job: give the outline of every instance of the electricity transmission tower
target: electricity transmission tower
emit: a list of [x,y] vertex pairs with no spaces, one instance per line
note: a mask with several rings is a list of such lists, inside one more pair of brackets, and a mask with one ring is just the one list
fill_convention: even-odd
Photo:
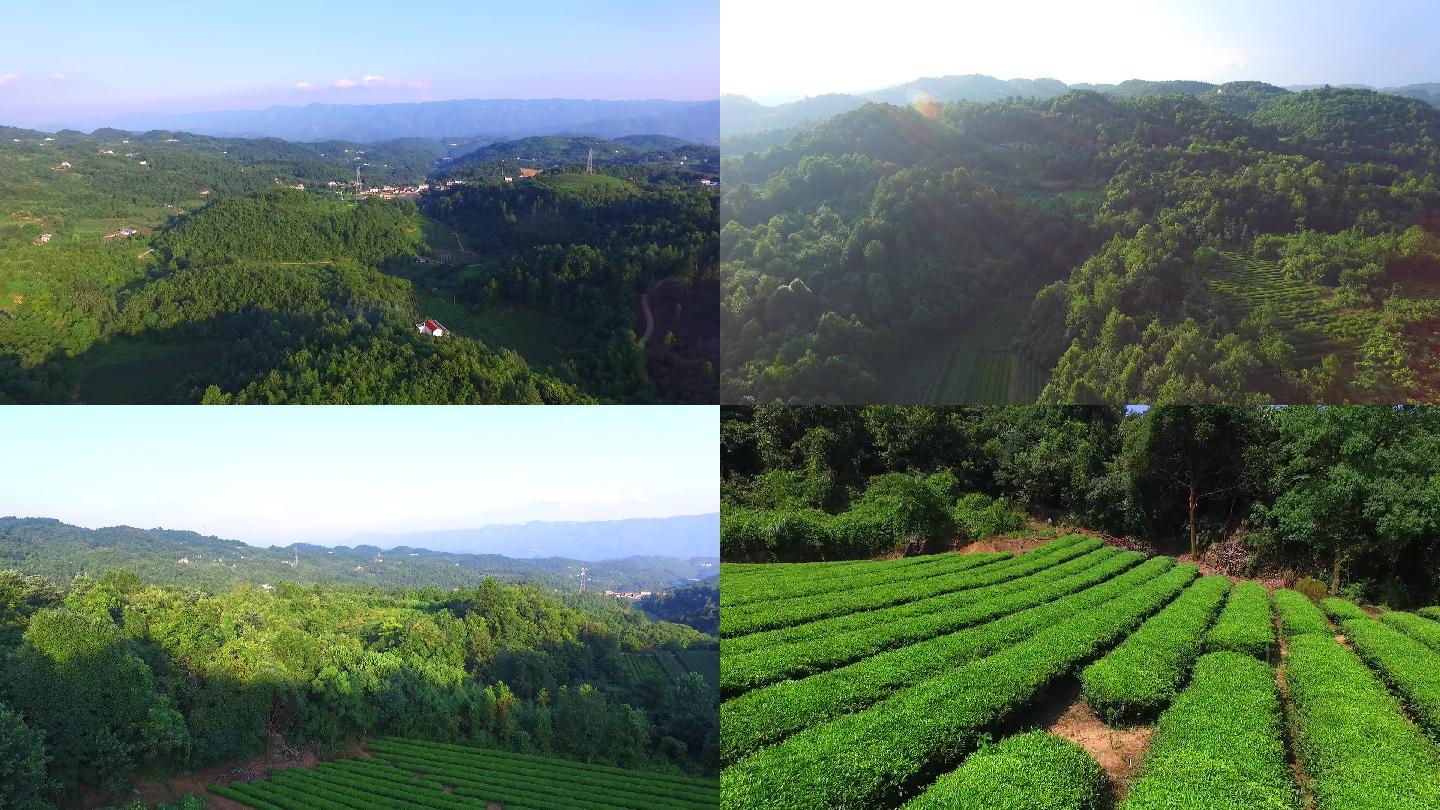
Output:
[[594,149],[592,145],[589,150],[587,160],[586,174],[593,174],[594,170]]

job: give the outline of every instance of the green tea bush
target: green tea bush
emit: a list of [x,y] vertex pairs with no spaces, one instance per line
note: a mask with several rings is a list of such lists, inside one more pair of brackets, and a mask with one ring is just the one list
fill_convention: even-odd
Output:
[[1332,618],[1337,621],[1359,618],[1369,618],[1369,614],[1352,602],[1338,598],[1330,598],[1322,600],[1321,605],[1325,612]]
[[[1087,550],[1108,558],[1104,549],[1079,547],[1064,558],[1042,558],[1045,568],[1024,569],[1014,578],[991,586],[960,591],[925,601],[929,607],[925,612],[903,618],[892,616],[890,620],[850,632],[834,632],[790,644],[774,644],[742,654],[726,650],[726,663],[721,682],[722,694],[729,696],[787,678],[801,677],[851,662],[882,651],[918,642],[1007,614],[1019,604],[1029,607],[1036,591],[1055,596],[1057,589],[1076,587],[1055,582],[1092,566],[1098,561],[1084,557],[1066,562],[1072,556],[1078,557]],[[1006,573],[1016,573],[1014,566],[1027,560],[1023,557],[1000,565],[1011,566]],[[986,568],[999,570],[1000,564]],[[943,600],[944,606],[932,604]],[[1088,581],[1083,575],[1077,581]]]
[[1397,611],[1391,611],[1383,614],[1379,617],[1381,621],[1391,626],[1435,651],[1440,651],[1440,622],[1435,621],[1415,614]]
[[1036,605],[991,622],[906,647],[887,651],[840,668],[799,679],[782,681],[728,700],[721,704],[721,761],[728,763],[797,732],[872,705],[902,689],[1025,640],[1049,626],[1138,589],[1170,570],[1175,565],[1172,558],[1159,557],[1146,560],[1139,552],[1123,552],[1097,567],[1100,583],[1067,596],[1046,595]]
[[1276,640],[1269,595],[1264,586],[1256,582],[1241,582],[1234,587],[1223,611],[1207,637],[1206,646],[1208,651],[1232,650],[1268,660],[1275,650]]
[[1024,808],[1028,810],[1098,810],[1106,805],[1109,788],[1106,775],[1095,760],[1079,745],[1043,731],[1033,731],[1008,738],[994,745],[984,747],[967,758],[959,769],[937,780],[922,794],[904,806],[904,810],[939,810],[953,808]]
[[1293,590],[1279,589],[1273,593],[1276,610],[1280,618],[1284,634],[1288,638],[1308,633],[1314,633],[1324,635],[1333,635],[1334,630],[1325,616],[1312,600],[1304,595]]
[[1402,696],[1418,723],[1429,731],[1433,738],[1440,740],[1440,655],[1420,642],[1385,624],[1369,618],[1342,621],[1341,628],[1348,637],[1356,653]]
[[1280,700],[1272,667],[1243,653],[1219,652],[1204,655],[1196,662],[1191,682],[1162,715],[1144,761],[1142,773],[1120,808],[1126,810],[1248,810],[1252,808],[1298,809],[1299,795],[1283,743],[1284,729]]
[[1440,806],[1440,752],[1403,714],[1400,706],[1360,659],[1330,636],[1307,634],[1289,639],[1286,678],[1297,731],[1295,747],[1310,779],[1308,789],[1314,795],[1316,810],[1427,810]]
[[815,807],[868,808],[898,802],[909,786],[955,764],[967,751],[975,749],[982,735],[1036,699],[1042,691],[1142,623],[1144,619],[1167,604],[1197,576],[1194,566],[1181,566],[1103,604],[1052,623],[1017,644],[966,665],[950,669],[859,712],[808,729],[741,760],[721,772],[721,805],[729,810],[796,810]]
[[1210,576],[1200,579],[1171,604],[1144,624],[1117,648],[1082,671],[1081,682],[1086,702],[1110,724],[1153,717],[1172,701],[1181,688],[1191,665],[1203,650],[1206,630],[1214,619],[1230,589],[1230,580],[1223,576]]

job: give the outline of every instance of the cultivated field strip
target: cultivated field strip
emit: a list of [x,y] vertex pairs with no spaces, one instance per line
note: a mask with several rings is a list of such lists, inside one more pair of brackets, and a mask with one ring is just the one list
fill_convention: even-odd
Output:
[[1183,684],[1193,663],[1203,650],[1206,629],[1210,626],[1230,590],[1230,580],[1223,576],[1208,576],[1200,579],[1171,604],[1151,618],[1114,650],[1082,671],[1080,678],[1086,701],[1095,712],[1110,723],[1152,717],[1171,703]]
[[1435,740],[1440,741],[1440,654],[1396,629],[1370,618],[1344,620],[1340,627],[1349,639],[1354,650],[1399,695],[1416,720]]
[[387,737],[368,744],[374,757],[323,763],[311,770],[297,768],[272,772],[265,780],[210,788],[212,792],[254,808],[290,810],[367,810],[371,808],[433,808],[437,810],[470,810],[498,803],[508,810],[713,810],[719,803],[715,781],[677,775],[631,771],[552,758]]
[[1173,559],[1160,557],[1147,560],[1139,552],[1123,552],[1097,567],[1098,584],[1069,596],[1034,594],[1033,606],[988,623],[890,651],[835,669],[805,678],[777,683],[723,702],[721,708],[721,761],[727,764],[800,731],[869,707],[901,690],[1026,640],[1044,629],[1084,611],[1096,608],[1160,577],[1173,567]]
[[833,616],[915,601],[944,593],[982,587],[1021,577],[1097,548],[1104,543],[1092,537],[1070,542],[1062,548],[1032,557],[1028,554],[996,562],[987,555],[979,555],[984,562],[970,569],[911,582],[886,583],[806,597],[754,603],[721,610],[720,635],[728,637],[804,623]]
[[1334,629],[1319,608],[1306,596],[1296,591],[1287,589],[1278,589],[1273,594],[1274,604],[1281,623],[1282,631],[1287,638],[1307,634],[1334,636]]
[[727,597],[744,601],[723,604],[741,606],[759,601],[774,601],[780,598],[773,595],[780,589],[790,588],[798,584],[825,584],[835,588],[843,587],[842,583],[860,576],[878,575],[881,582],[888,573],[896,575],[916,569],[927,569],[941,563],[959,565],[961,569],[977,567],[1010,559],[1012,555],[1005,553],[975,555],[926,555],[879,562],[864,560],[811,572],[789,565],[791,570],[766,576],[754,575],[732,578],[728,571],[728,564],[722,564],[722,575],[727,583],[721,598],[726,598],[725,590],[735,590]]
[[1264,660],[1271,660],[1276,648],[1275,630],[1269,594],[1264,586],[1257,582],[1246,581],[1235,586],[1224,608],[1206,640],[1207,651],[1233,651],[1248,654]]
[[1440,807],[1440,751],[1404,716],[1401,707],[1364,663],[1331,636],[1308,633],[1287,637],[1286,679],[1300,761],[1309,777],[1306,788],[1314,797],[1316,810],[1425,810]]
[[1381,614],[1380,620],[1402,632],[1406,635],[1424,644],[1431,649],[1440,652],[1440,622],[1425,618],[1415,614],[1397,611],[1391,611]]
[[[1098,549],[1076,559],[1010,582],[927,600],[930,609],[923,613],[904,617],[887,616],[886,620],[854,631],[830,633],[800,641],[733,655],[727,652],[722,679],[722,696],[733,696],[783,679],[802,677],[842,665],[883,651],[954,632],[1083,589],[1117,573],[1116,567],[1101,564],[1120,555],[1119,549]],[[1135,564],[1127,559],[1123,567]]]
[[1041,730],[1009,737],[968,757],[960,768],[940,778],[922,794],[904,806],[904,810],[951,810],[955,808],[1002,808],[1096,810],[1103,807],[1107,789],[1106,776],[1092,757],[1079,745]]
[[740,760],[721,773],[721,803],[729,810],[811,808],[873,808],[896,804],[940,774],[952,769],[965,754],[975,749],[982,735],[1039,697],[1046,688],[1102,652],[1176,597],[1197,575],[1194,566],[1180,566],[1112,600],[1041,629],[1022,642],[904,690],[864,710],[803,731]]
[[1328,598],[1321,601],[1321,607],[1330,618],[1337,622],[1349,619],[1362,618],[1369,618],[1369,614],[1352,602],[1338,598]]
[[[724,638],[721,644],[727,663],[742,654],[856,630],[883,623],[931,613],[968,602],[977,594],[991,594],[1005,582],[968,591],[952,592],[887,607],[859,611],[789,626]],[[1024,556],[1052,553],[1082,540],[1079,536],[1071,536],[1065,546],[1057,546],[1058,541],[1028,552]],[[1094,555],[1093,550],[1082,556]]]
[[771,581],[754,585],[739,582],[722,589],[721,602],[723,608],[758,602],[803,597],[841,589],[850,589],[888,582],[916,580],[968,569],[1006,559],[1009,555],[996,555],[990,559],[980,555],[958,554],[940,554],[905,559],[929,560],[925,565],[918,564],[901,567],[886,566],[882,563],[850,573],[848,569],[836,576],[797,576],[779,581]]
[[1243,653],[1216,652],[1203,655],[1195,664],[1192,680],[1161,717],[1142,766],[1142,773],[1120,808],[1124,810],[1173,810],[1191,808],[1210,810],[1251,810],[1255,808],[1299,810],[1299,796],[1283,742],[1284,732],[1280,697],[1272,667]]
[[1436,621],[1440,621],[1440,606],[1431,606],[1429,607],[1422,608],[1416,611],[1418,615]]

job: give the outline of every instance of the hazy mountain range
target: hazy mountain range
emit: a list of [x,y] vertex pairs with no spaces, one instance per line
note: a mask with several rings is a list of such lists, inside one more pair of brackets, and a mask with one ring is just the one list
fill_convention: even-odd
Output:
[[[718,573],[718,514],[690,517],[593,523],[534,523],[461,532],[434,532],[372,536],[385,545],[360,543],[333,547],[304,543],[266,548],[188,531],[117,526],[91,530],[44,518],[0,517],[0,566],[64,583],[80,573],[99,575],[123,568],[149,582],[221,591],[240,583],[273,584],[281,581],[414,587],[469,587],[488,577],[509,581],[531,581],[550,586],[622,590],[654,590],[713,577]],[[513,548],[525,558],[484,551]]]
[[367,143],[402,138],[444,138],[482,135],[494,140],[544,134],[576,134],[611,138],[634,134],[665,135],[715,145],[719,137],[719,101],[519,99],[466,100],[361,105],[313,104],[302,106],[275,106],[263,109],[169,114],[137,113],[79,121],[66,121],[38,129],[109,127],[129,131],[172,130],[231,137],[272,137],[305,142],[339,140]]
[[[1225,86],[1201,81],[1162,81],[1130,80],[1116,84],[1067,83],[1054,79],[1000,79],[985,75],[974,74],[921,78],[901,85],[863,93],[826,94],[768,107],[745,96],[725,95],[720,100],[721,136],[728,137],[773,130],[784,130],[813,124],[872,102],[882,102],[900,105],[908,104],[923,93],[941,102],[994,102],[1010,96],[1042,98],[1058,97],[1072,90],[1090,90],[1126,96],[1137,96],[1182,92],[1198,95],[1221,92]],[[1411,97],[1440,107],[1440,83],[1422,83],[1400,87],[1374,88],[1363,85],[1344,85]],[[1274,89],[1282,93],[1325,86],[1308,85]]]
[[601,560],[643,555],[683,558],[719,556],[719,514],[584,522],[530,522],[522,524],[485,526],[480,528],[388,534],[362,534],[342,539],[348,544],[361,543],[383,547],[412,546],[438,551],[495,554],[521,559],[556,556],[585,560]]

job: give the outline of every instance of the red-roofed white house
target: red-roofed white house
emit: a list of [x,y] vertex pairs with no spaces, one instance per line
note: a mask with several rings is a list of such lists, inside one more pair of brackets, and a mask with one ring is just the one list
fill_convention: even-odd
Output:
[[443,337],[449,330],[437,321],[432,319],[423,321],[416,324],[417,329],[423,334],[435,337]]

